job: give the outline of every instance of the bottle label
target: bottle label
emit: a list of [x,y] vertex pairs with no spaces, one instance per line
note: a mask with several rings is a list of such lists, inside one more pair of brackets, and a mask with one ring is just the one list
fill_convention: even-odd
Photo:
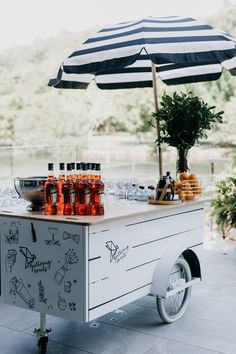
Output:
[[68,194],[69,192],[70,199],[70,203],[74,204],[75,202],[75,191],[76,193],[75,188],[71,188],[70,190],[69,188]]
[[97,190],[97,196],[96,200],[97,198],[97,203],[100,205],[104,205],[104,191],[102,188],[101,190]]
[[52,205],[58,204],[57,203],[57,188],[52,188],[49,192],[51,197],[51,201]]
[[77,200],[82,206],[82,204],[87,206],[88,205],[90,204],[90,198],[91,194],[90,189],[86,188],[85,189],[81,188],[77,189]]
[[84,192],[85,201],[85,205],[88,206],[90,203],[90,198],[91,200],[90,195],[91,197],[90,189],[85,189]]

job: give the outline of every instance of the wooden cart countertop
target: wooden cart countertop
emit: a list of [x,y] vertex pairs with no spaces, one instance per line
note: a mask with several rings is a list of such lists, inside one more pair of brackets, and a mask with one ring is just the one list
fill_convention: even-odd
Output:
[[125,217],[130,217],[148,214],[148,213],[153,212],[159,214],[165,212],[186,208],[184,209],[195,209],[204,203],[210,201],[211,199],[200,198],[200,199],[193,201],[186,201],[180,204],[168,205],[151,205],[145,202],[129,202],[105,204],[105,215],[101,216],[83,216],[73,215],[69,216],[61,215],[44,215],[43,212],[28,212],[25,206],[11,207],[2,207],[0,210],[0,215],[8,216],[6,215],[24,218],[30,218],[39,220],[76,223],[84,225],[93,225],[115,220],[121,219]]

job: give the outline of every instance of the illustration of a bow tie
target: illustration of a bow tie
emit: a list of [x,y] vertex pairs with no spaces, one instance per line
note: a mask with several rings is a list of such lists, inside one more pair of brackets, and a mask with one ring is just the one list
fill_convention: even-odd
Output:
[[79,244],[80,240],[80,235],[78,234],[72,234],[66,231],[65,230],[63,234],[63,238],[64,240],[68,239],[72,239],[75,243]]

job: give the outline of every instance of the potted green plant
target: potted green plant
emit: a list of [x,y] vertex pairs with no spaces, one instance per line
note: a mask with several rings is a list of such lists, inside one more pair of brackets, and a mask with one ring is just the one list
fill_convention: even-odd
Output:
[[160,107],[156,113],[153,113],[154,118],[160,121],[160,132],[161,142],[167,143],[169,145],[177,148],[178,155],[177,166],[177,172],[183,172],[189,170],[187,160],[187,155],[190,148],[200,139],[207,139],[207,131],[211,129],[215,123],[222,123],[222,119],[223,111],[215,112],[215,106],[210,106],[200,98],[191,94],[191,92],[187,94],[174,92],[173,96],[171,96],[164,94],[160,103]]
[[224,239],[229,231],[236,229],[236,157],[232,162],[230,168],[226,177],[220,180],[216,181],[215,186],[216,197],[211,204],[212,215],[214,218],[217,228],[222,234]]

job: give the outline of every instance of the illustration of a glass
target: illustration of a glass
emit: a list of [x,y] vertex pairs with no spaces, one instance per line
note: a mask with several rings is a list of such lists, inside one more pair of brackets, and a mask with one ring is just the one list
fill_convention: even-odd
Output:
[[55,235],[57,234],[58,230],[56,227],[48,227],[48,231],[52,237],[50,240],[45,240],[45,243],[48,245],[56,245],[60,246],[61,245],[59,240],[55,240]]

